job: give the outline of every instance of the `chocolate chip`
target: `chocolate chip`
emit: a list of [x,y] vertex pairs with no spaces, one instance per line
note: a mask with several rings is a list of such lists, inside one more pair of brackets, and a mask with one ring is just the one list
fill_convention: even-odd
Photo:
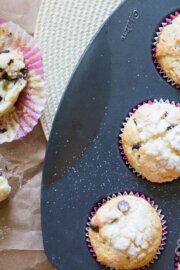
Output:
[[15,62],[13,61],[15,60],[11,59],[10,60],[8,63],[8,65],[12,65],[11,64]]
[[163,116],[163,118],[166,118],[168,114],[168,112],[165,112]]
[[7,72],[6,72],[2,75],[1,80],[9,80],[9,78]]
[[2,68],[0,68],[0,72],[3,72],[5,70]]
[[111,223],[112,224],[118,221],[118,219],[114,219]]
[[91,224],[90,223],[90,227],[94,232],[98,233],[99,231],[99,227],[97,225]]
[[3,99],[0,95],[0,103]]
[[13,84],[16,84],[18,80],[22,78],[23,77],[21,73],[20,75],[19,75],[16,77],[10,80],[13,82],[15,83]]
[[1,55],[3,53],[9,53],[11,51],[9,50],[5,50],[1,52],[0,51]]
[[173,129],[176,125],[177,124],[173,124],[169,126],[168,125],[167,130],[169,130]]
[[24,79],[28,78],[27,77],[27,75],[29,71],[27,67],[24,68],[19,71],[22,73]]
[[0,80],[4,80],[10,82],[14,82],[14,84],[21,78],[23,78],[23,75],[21,74],[20,73],[17,77],[13,78],[9,77],[7,73],[8,72],[4,72],[2,76],[1,75]]
[[118,202],[118,208],[122,213],[123,211],[123,213],[128,211],[130,208],[130,206],[128,202],[124,200],[122,200]]
[[132,146],[132,150],[139,150],[141,146],[141,144],[139,143],[137,143]]
[[27,67],[24,68],[19,71],[23,74],[27,74],[29,71]]
[[0,127],[0,133],[4,133],[8,130],[6,128],[2,128],[2,130]]
[[133,118],[133,120],[136,126],[137,126],[137,122],[135,118]]

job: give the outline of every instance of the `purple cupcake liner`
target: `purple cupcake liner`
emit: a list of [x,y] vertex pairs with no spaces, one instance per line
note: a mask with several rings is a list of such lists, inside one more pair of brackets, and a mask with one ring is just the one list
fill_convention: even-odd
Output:
[[177,246],[178,245],[175,251],[175,265],[174,269],[177,270],[179,270],[180,262],[180,238],[177,242]]
[[176,255],[175,260],[175,268],[173,269],[178,270],[179,270],[179,268],[180,262],[178,257]]
[[[94,251],[89,238],[89,230],[92,218],[96,213],[99,208],[107,202],[111,200],[113,198],[120,196],[130,195],[131,196],[135,196],[139,198],[141,198],[147,201],[156,211],[159,215],[161,220],[162,228],[162,237],[161,244],[157,253],[153,260],[147,265],[143,267],[138,269],[133,269],[136,270],[142,270],[144,269],[155,262],[157,260],[164,249],[166,245],[167,235],[168,234],[166,222],[165,217],[162,212],[162,211],[152,198],[149,197],[142,193],[129,191],[131,192],[124,191],[126,192],[121,192],[102,198],[96,203],[95,203],[90,212],[88,218],[86,225],[86,243],[89,251],[93,258],[96,259],[97,257]],[[114,270],[113,268],[109,268],[106,266],[105,266],[107,269]]]
[[157,70],[164,79],[170,84],[178,89],[180,89],[180,85],[172,81],[165,73],[157,61],[156,56],[156,47],[159,37],[160,34],[163,28],[172,23],[172,22],[176,17],[180,15],[180,10],[178,10],[168,15],[159,26],[154,38],[152,48],[152,55],[154,64]]
[[122,159],[128,168],[135,174],[139,177],[143,178],[141,179],[147,179],[145,180],[150,181],[142,175],[137,172],[130,164],[127,157],[126,156],[124,152],[123,146],[122,143],[122,137],[121,139],[124,129],[124,128],[129,119],[142,105],[147,104],[151,104],[159,102],[164,103],[175,105],[175,106],[180,107],[180,103],[176,103],[175,101],[169,101],[168,99],[166,100],[161,99],[159,100],[156,99],[152,100],[146,100],[141,102],[133,108],[131,110],[127,115],[120,129],[118,140],[118,145],[120,154]]

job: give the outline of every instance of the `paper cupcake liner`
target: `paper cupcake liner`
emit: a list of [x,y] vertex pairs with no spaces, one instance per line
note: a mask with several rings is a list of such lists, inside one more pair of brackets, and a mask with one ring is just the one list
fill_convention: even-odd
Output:
[[45,106],[46,97],[44,87],[44,72],[42,60],[42,55],[40,50],[35,40],[20,27],[12,22],[8,22],[0,18],[0,30],[5,36],[5,41],[2,43],[0,40],[0,50],[2,51],[10,48],[13,49],[18,49],[23,54],[24,58],[25,64],[28,70],[27,79],[27,85],[23,91],[20,94],[16,103],[11,111],[1,117],[0,122],[0,144],[6,142],[10,142],[14,140],[17,140],[23,137],[32,130],[37,123]]
[[163,28],[172,23],[173,20],[179,15],[180,15],[180,10],[175,11],[175,12],[168,15],[159,26],[154,38],[152,47],[152,51],[153,61],[155,66],[157,70],[164,79],[170,84],[175,87],[179,89],[180,87],[180,85],[172,81],[165,73],[159,64],[156,58],[156,47],[159,37],[160,34]]
[[118,145],[120,154],[122,158],[122,159],[126,165],[133,173],[139,177],[143,178],[141,179],[147,179],[145,180],[150,181],[142,175],[137,172],[130,164],[127,157],[126,156],[124,152],[123,146],[122,143],[122,136],[124,129],[125,126],[129,119],[139,108],[140,107],[145,104],[150,104],[159,102],[164,103],[175,105],[175,106],[180,107],[180,103],[176,103],[175,101],[169,101],[168,99],[166,100],[161,99],[159,100],[156,99],[152,100],[147,100],[143,101],[137,105],[133,108],[131,110],[126,117],[120,129],[119,136]]
[[177,270],[179,270],[180,262],[180,238],[177,242],[177,246],[178,245],[175,251],[175,265],[174,269]]
[[[98,209],[108,201],[109,201],[113,198],[120,196],[128,195],[132,196],[136,196],[136,197],[145,199],[156,211],[159,215],[161,220],[162,228],[162,238],[160,246],[158,251],[156,255],[152,261],[144,267],[135,270],[142,270],[144,269],[155,262],[157,260],[164,249],[166,245],[167,235],[168,234],[166,222],[165,217],[162,212],[162,211],[152,198],[149,197],[142,193],[129,191],[131,192],[121,192],[111,195],[108,196],[104,198],[102,198],[97,202],[95,203],[90,212],[88,218],[86,225],[86,243],[90,253],[95,260],[97,258],[90,241],[89,236],[89,230],[92,218],[96,213]],[[107,269],[114,270],[113,268],[109,268],[106,266],[105,266]]]
[[175,260],[175,265],[174,269],[177,270],[179,270],[180,262],[180,260],[176,255]]

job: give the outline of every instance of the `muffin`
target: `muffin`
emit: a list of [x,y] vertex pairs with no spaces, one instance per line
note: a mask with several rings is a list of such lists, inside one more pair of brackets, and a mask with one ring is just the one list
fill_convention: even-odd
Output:
[[10,111],[13,106],[17,100],[20,93],[25,87],[27,83],[27,69],[24,62],[24,58],[21,52],[17,50],[9,49],[8,50],[0,51],[0,117],[9,111]]
[[162,236],[162,231],[161,218],[154,208],[145,199],[131,195],[121,195],[123,196],[118,196],[108,201],[99,208],[91,220],[89,228],[89,239],[92,247],[96,255],[97,261],[103,265],[117,270],[127,270],[140,268],[147,265],[155,258],[161,244]]
[[121,137],[122,141],[122,146],[124,153],[133,169],[148,180],[157,183],[162,183],[174,180],[180,177],[180,108],[173,104],[162,102],[156,102],[152,103],[148,103],[144,104],[137,109],[135,113],[131,115],[124,127]]
[[11,142],[22,138],[32,130],[38,122],[44,108],[46,99],[46,91],[44,87],[44,72],[42,60],[42,55],[37,43],[26,31],[16,24],[1,19],[0,22],[0,144],[7,142]]
[[169,24],[163,28],[158,37],[158,41],[156,45],[156,58],[158,63],[164,72],[170,80],[178,85],[180,85],[180,15],[173,19],[171,24]]

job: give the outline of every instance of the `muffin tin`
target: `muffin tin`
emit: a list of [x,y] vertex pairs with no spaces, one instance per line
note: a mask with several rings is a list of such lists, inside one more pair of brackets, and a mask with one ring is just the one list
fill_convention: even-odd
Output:
[[164,80],[155,67],[152,55],[152,43],[158,26],[168,14],[172,13],[179,9],[179,4],[177,0],[162,0],[158,1],[148,0],[127,0],[119,7],[105,24],[87,50],[79,64],[70,81],[55,118],[48,146],[43,176],[41,205],[42,215],[42,228],[45,251],[49,259],[58,270],[101,270],[106,269],[97,263],[89,252],[86,243],[86,235],[85,228],[87,219],[94,203],[100,199],[114,193],[126,191],[140,192],[152,197],[163,211],[166,218],[168,229],[168,237],[166,247],[157,261],[146,269],[157,270],[161,269],[172,270],[175,266],[175,251],[180,234],[179,230],[180,214],[180,189],[179,180],[162,185],[154,184],[142,179],[129,170],[120,155],[118,145],[118,137],[120,128],[128,112],[138,104],[146,100],[161,99],[179,102],[180,91]]

